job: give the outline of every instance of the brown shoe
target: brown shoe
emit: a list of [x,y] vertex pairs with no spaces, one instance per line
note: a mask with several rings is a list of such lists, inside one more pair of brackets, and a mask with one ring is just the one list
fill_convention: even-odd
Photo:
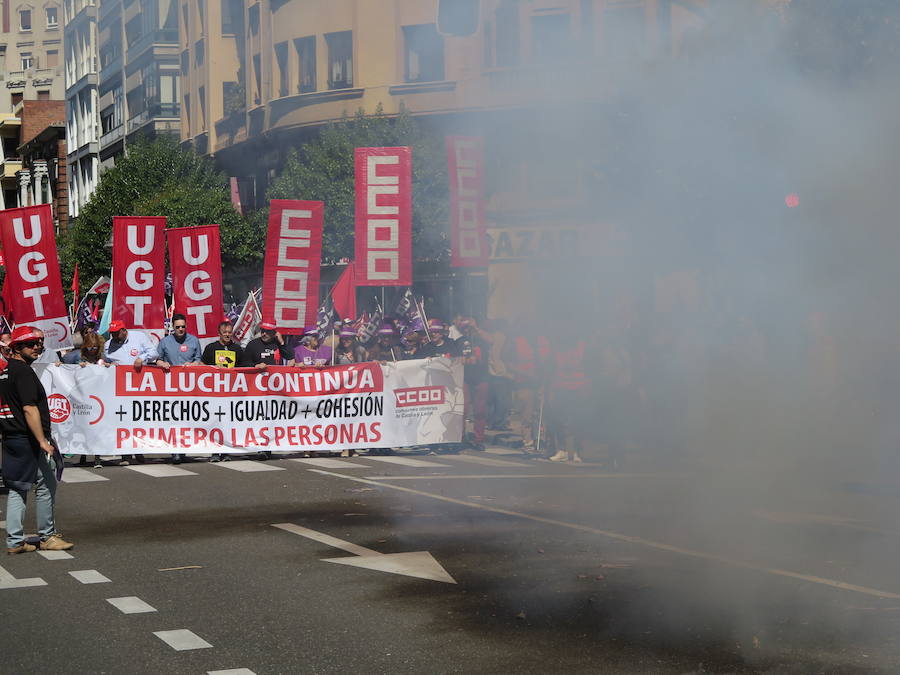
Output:
[[74,547],[74,544],[66,541],[59,535],[55,534],[40,543],[40,550],[59,551],[63,551],[68,550]]
[[24,542],[17,547],[11,548],[7,548],[7,555],[12,555],[29,552],[32,552],[36,550],[35,546],[26,542]]

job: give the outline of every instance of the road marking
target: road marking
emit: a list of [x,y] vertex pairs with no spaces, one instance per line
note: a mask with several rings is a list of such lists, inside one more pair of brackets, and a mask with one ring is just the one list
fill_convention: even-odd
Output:
[[756,564],[711,553],[676,546],[639,537],[568,522],[476,503],[374,480],[350,476],[321,470],[313,469],[314,472],[364,484],[387,488],[486,511],[598,535],[612,539],[700,559],[707,560],[777,576],[795,579],[882,598],[900,599],[900,594],[826,578]]
[[47,584],[42,578],[33,578],[17,579],[2,567],[0,567],[0,590],[17,588],[41,586],[46,586]]
[[78,571],[71,571],[68,573],[82,584],[109,583],[112,581],[100,573],[96,570],[80,570]]
[[513,449],[498,447],[490,447],[485,449],[485,453],[497,455],[521,455],[523,451]]
[[163,465],[139,465],[137,466],[128,466],[127,469],[149,476],[158,478],[193,475],[198,475],[194,472],[188,471],[175,466]]
[[239,472],[255,472],[278,471],[283,470],[285,468],[268,464],[264,462],[247,460],[235,460],[237,461],[219,462],[214,465]]
[[402,553],[384,554],[292,523],[280,523],[272,526],[348,552],[356,556],[349,558],[327,558],[322,561],[352,566],[453,584],[457,583],[428,551]]
[[37,553],[41,556],[48,560],[59,560],[70,559],[74,557],[66,551],[56,551],[52,550],[46,551],[42,550],[38,550]]
[[579,473],[575,474],[454,474],[427,475],[379,476],[367,476],[366,478],[372,480],[420,480],[475,479],[528,479],[575,478],[650,478],[671,477],[677,474],[671,474],[635,473],[631,474],[621,473]]
[[177,651],[182,651],[208,648],[212,648],[212,645],[201,638],[191,631],[186,629],[178,629],[180,630],[160,631],[154,632],[153,634]]
[[526,463],[510,461],[511,460],[500,460],[489,457],[486,457],[464,454],[458,455],[445,455],[441,457],[444,459],[450,459],[463,462],[489,466],[514,467],[526,467],[531,465]]
[[367,457],[364,459],[368,460],[388,463],[413,467],[420,467],[433,468],[448,467],[449,465],[428,461],[404,457],[386,456],[379,456],[377,457]]
[[369,466],[348,461],[326,458],[296,458],[289,460],[292,461],[324,468],[342,469],[349,468],[370,468]]
[[145,613],[156,612],[156,609],[136,596],[129,596],[125,597],[109,598],[105,600],[125,614]]
[[212,671],[207,671],[207,675],[256,675],[254,672],[246,668],[241,668],[237,669],[222,670]]
[[64,472],[64,476],[62,482],[67,483],[74,483],[95,482],[108,481],[110,478],[105,477],[81,468],[71,467],[67,467]]

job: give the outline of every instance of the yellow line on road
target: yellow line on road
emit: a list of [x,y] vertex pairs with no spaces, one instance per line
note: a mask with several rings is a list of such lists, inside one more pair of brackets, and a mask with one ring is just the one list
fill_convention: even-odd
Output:
[[731,566],[827,586],[839,589],[882,598],[900,599],[900,594],[826,578],[761,565],[720,555],[672,545],[643,538],[588,526],[485,505],[365,478],[355,477],[333,472],[315,469],[309,471],[351,481],[404,492],[494,513],[525,519],[544,524],[556,526],[598,535],[612,539],[705,560],[717,562]]

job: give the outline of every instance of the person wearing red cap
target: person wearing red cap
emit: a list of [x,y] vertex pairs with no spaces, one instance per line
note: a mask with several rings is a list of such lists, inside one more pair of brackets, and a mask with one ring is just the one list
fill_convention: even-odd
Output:
[[2,449],[3,482],[9,490],[6,509],[7,554],[17,554],[33,551],[37,548],[25,540],[23,524],[28,491],[34,489],[41,550],[69,550],[74,545],[64,540],[56,530],[54,518],[55,497],[58,475],[62,467],[62,459],[51,437],[51,424],[46,392],[31,365],[43,353],[44,337],[41,331],[30,326],[19,326],[12,333],[10,343],[11,355],[7,368],[0,376],[0,430],[3,434]]
[[244,367],[254,367],[264,370],[270,365],[293,365],[293,355],[290,349],[286,346],[283,338],[277,330],[276,325],[271,322],[265,321],[260,324],[260,335],[249,342],[244,350],[243,359],[240,365]]
[[109,326],[110,339],[104,344],[104,357],[106,361],[115,364],[122,364],[133,363],[136,368],[140,368],[145,364],[154,364],[157,359],[157,351],[146,334],[138,330],[130,331],[126,328],[124,322],[120,320],[112,320]]

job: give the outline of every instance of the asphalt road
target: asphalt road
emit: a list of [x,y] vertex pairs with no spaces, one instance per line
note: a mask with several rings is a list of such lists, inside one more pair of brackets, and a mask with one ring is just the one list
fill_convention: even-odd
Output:
[[[63,535],[77,544],[70,558],[49,560],[35,553],[0,558],[0,673],[488,673],[897,672],[900,668],[900,579],[896,573],[900,534],[859,517],[876,501],[890,512],[899,495],[837,490],[828,513],[811,513],[800,504],[753,502],[713,490],[699,499],[694,476],[681,472],[606,473],[601,466],[555,464],[488,452],[458,456],[420,456],[416,467],[369,457],[333,460],[331,467],[300,461],[152,464],[191,473],[156,478],[125,467],[70,470],[59,494],[58,522]],[[177,650],[156,633],[178,630],[186,648]],[[396,567],[434,578],[419,578],[383,570]],[[40,580],[44,585],[22,586],[12,578]]]

